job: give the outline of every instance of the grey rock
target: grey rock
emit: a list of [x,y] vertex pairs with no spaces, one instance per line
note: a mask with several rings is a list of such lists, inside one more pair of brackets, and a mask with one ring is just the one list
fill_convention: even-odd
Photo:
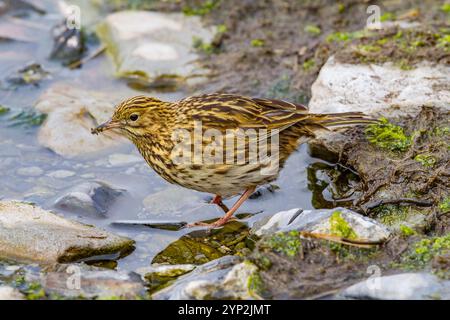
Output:
[[73,212],[98,216],[105,216],[108,211],[109,207],[113,204],[116,199],[125,193],[125,190],[113,187],[103,182],[97,181],[81,183],[66,194],[62,196],[55,201],[55,207]]
[[159,83],[172,80],[175,76],[185,80],[193,75],[203,75],[207,72],[201,69],[193,63],[198,57],[193,48],[194,38],[200,39],[205,43],[210,43],[215,35],[215,27],[207,28],[203,26],[199,17],[193,16],[188,16],[178,13],[165,13],[145,11],[123,11],[110,14],[96,30],[99,37],[109,50],[114,62],[117,75],[127,77],[131,75],[140,76],[142,80]]
[[69,265],[62,265],[49,272],[40,273],[39,275],[28,275],[26,281],[39,281],[47,294],[56,294],[66,298],[110,299],[138,299],[145,295],[145,287],[139,276],[133,273],[122,271],[107,270],[89,266],[82,264],[73,264]]
[[435,299],[450,300],[450,280],[444,280],[440,279],[434,275],[426,273],[405,273],[375,278],[371,278],[353,285],[343,290],[338,296],[339,298],[362,299],[408,300],[426,300]]
[[109,119],[114,110],[115,105],[124,97],[119,93],[105,93],[74,88],[74,85],[59,83],[52,86],[41,95],[35,105],[35,109],[48,115],[46,119],[39,129],[38,140],[41,145],[50,149],[60,155],[68,158],[89,153],[97,152],[117,146],[127,141],[119,135],[112,132],[106,132],[100,135],[92,135],[90,129]]
[[30,204],[12,201],[0,201],[0,258],[26,262],[35,262],[43,264],[51,264],[57,262],[71,262],[99,255],[114,254],[119,256],[128,253],[133,249],[134,241],[125,237],[121,237],[97,228],[63,218],[53,213]]
[[25,299],[24,295],[14,288],[9,286],[0,285],[0,300],[23,300]]
[[275,215],[258,220],[254,223],[251,232],[259,236],[281,232],[285,232],[293,230],[325,234],[331,234],[329,220],[333,213],[338,211],[342,217],[354,231],[359,239],[363,239],[376,242],[386,240],[391,234],[390,230],[382,224],[374,220],[347,209],[338,207],[333,209],[307,210],[293,209],[276,213]]
[[187,209],[197,206],[204,201],[199,194],[188,189],[176,186],[168,186],[162,190],[151,194],[144,199],[143,202],[145,212],[139,216],[142,218],[154,217],[160,215],[164,215],[166,218],[169,213],[173,216],[179,214],[185,213]]
[[206,298],[211,299],[252,299],[259,298],[248,286],[250,277],[257,273],[257,267],[249,262],[238,263],[240,259],[234,256],[226,256],[200,266],[188,274],[180,277],[171,285],[155,293],[152,298],[156,300],[177,299],[201,300]]

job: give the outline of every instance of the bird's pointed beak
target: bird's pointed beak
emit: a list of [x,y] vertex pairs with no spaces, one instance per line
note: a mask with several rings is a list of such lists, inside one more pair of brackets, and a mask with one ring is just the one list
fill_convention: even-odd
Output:
[[97,134],[107,130],[118,128],[122,127],[121,126],[120,122],[112,120],[108,120],[108,121],[100,125],[95,128],[92,128],[91,131],[92,134]]

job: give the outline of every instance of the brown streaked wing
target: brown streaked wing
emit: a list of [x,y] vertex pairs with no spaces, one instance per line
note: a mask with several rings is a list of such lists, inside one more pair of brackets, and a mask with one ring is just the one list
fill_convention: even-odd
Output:
[[224,129],[234,129],[238,128],[247,129],[260,129],[262,128],[283,130],[296,123],[309,117],[306,106],[301,105],[279,100],[252,98],[229,94],[223,94],[217,93],[191,97],[185,99],[178,102],[178,106],[186,112],[190,112],[193,120],[201,120],[203,124],[211,128]]

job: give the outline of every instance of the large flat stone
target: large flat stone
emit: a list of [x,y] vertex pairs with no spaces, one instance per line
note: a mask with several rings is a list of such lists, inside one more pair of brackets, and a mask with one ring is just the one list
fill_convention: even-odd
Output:
[[355,64],[340,63],[331,56],[321,70],[318,77],[311,88],[312,96],[309,106],[310,113],[329,113],[359,111],[375,116],[394,117],[405,115],[409,116],[419,113],[422,105],[429,105],[446,109],[450,109],[450,92],[449,88],[450,78],[450,67],[445,65],[435,65],[425,62],[418,64],[413,70],[403,70],[390,63],[379,65]]
[[103,23],[98,26],[97,33],[111,55],[118,76],[134,76],[152,82],[166,78],[166,80],[176,78],[186,79],[193,76],[204,75],[206,70],[201,70],[193,63],[198,57],[193,48],[194,37],[200,39],[205,43],[211,43],[216,29],[211,27],[207,28],[203,26],[199,17],[195,16],[188,16],[178,13],[165,13],[145,11],[121,11],[107,16]]
[[0,201],[0,258],[4,258],[19,261],[49,264],[57,262],[67,262],[76,261],[98,255],[115,254],[119,256],[128,253],[133,249],[134,241],[125,237],[121,237],[97,228],[63,218],[53,213],[30,204],[11,201]]

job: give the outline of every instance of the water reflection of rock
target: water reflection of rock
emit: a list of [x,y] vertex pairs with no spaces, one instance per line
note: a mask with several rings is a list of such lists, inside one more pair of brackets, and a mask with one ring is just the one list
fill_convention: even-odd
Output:
[[249,245],[247,238],[249,231],[248,227],[244,224],[234,220],[223,228],[214,230],[201,230],[193,231],[172,243],[153,258],[152,263],[185,264],[202,264],[229,254],[235,254],[249,251],[248,246]]

